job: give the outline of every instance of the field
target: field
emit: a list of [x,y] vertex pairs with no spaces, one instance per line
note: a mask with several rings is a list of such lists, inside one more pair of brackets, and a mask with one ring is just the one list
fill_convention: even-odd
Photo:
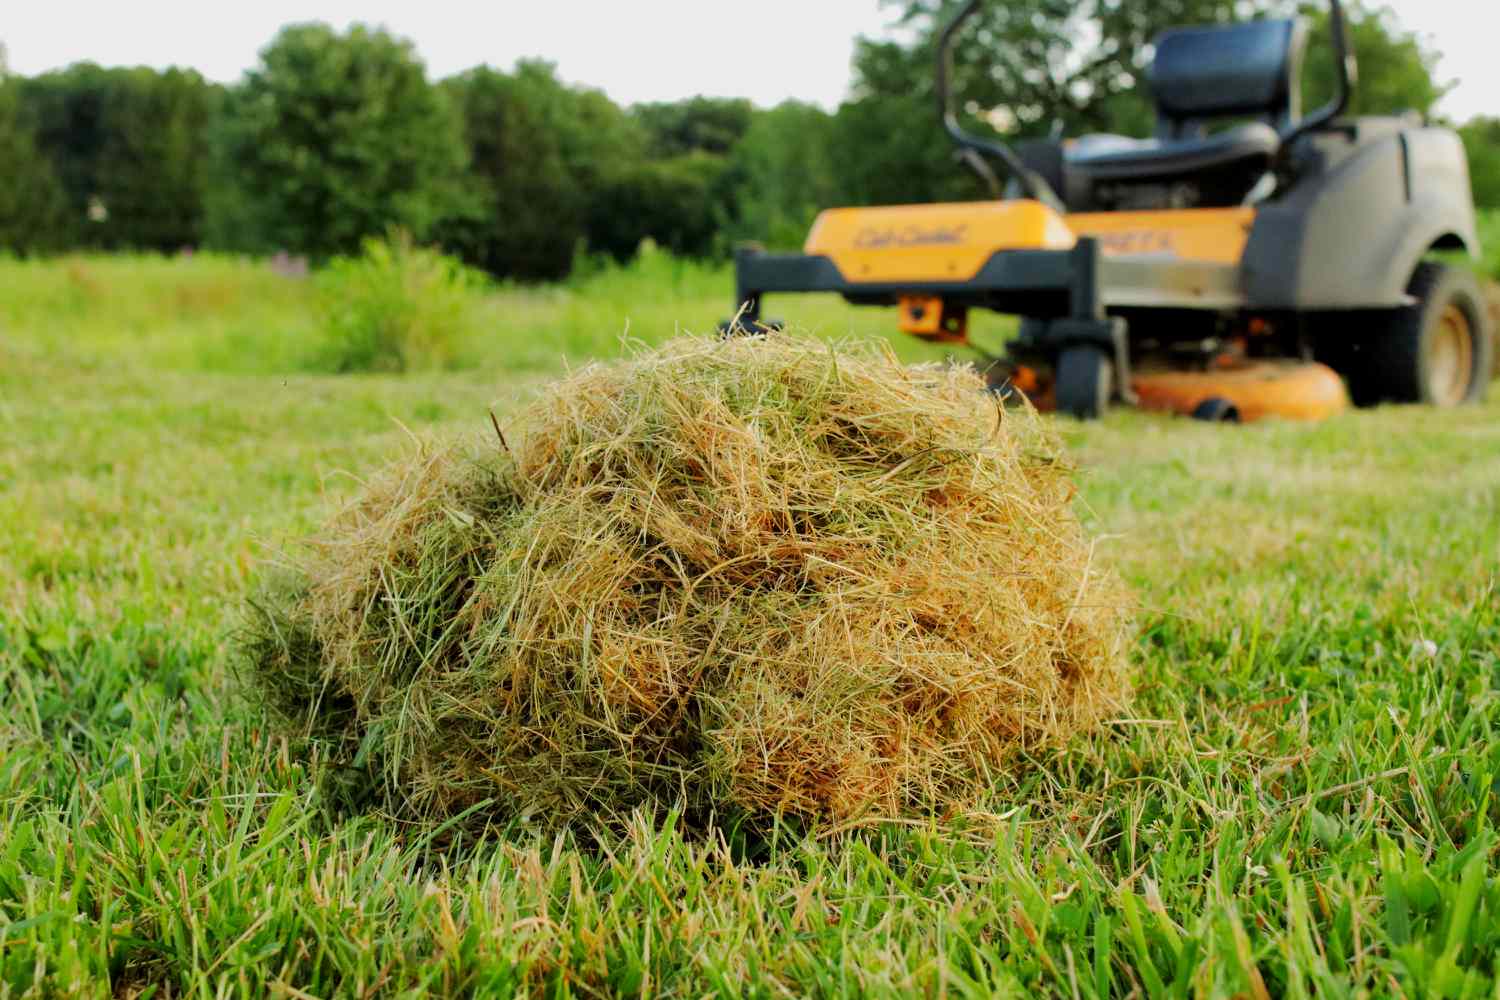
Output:
[[[339,778],[280,731],[237,683],[233,636],[258,562],[309,528],[415,436],[487,432],[489,407],[503,416],[566,362],[619,354],[624,334],[648,342],[715,323],[727,308],[728,273],[656,256],[631,269],[603,269],[561,287],[486,292],[479,335],[462,340],[450,369],[399,375],[318,375],[306,350],[319,333],[313,283],[229,259],[80,258],[0,265],[0,996],[80,996],[692,995],[1468,996],[1500,996],[1500,385],[1486,406],[1446,412],[1383,407],[1309,427],[1275,423],[1225,429],[1122,411],[1095,425],[1063,425],[1079,469],[1080,507],[1140,602],[1134,710],[1094,736],[1026,762],[971,816],[757,839],[641,816],[626,833],[549,840],[519,826],[488,842],[435,849],[434,836],[372,815],[339,814],[320,791]],[[879,334],[893,318],[820,300],[781,299],[770,311],[826,335]],[[912,360],[941,355],[902,343]]]

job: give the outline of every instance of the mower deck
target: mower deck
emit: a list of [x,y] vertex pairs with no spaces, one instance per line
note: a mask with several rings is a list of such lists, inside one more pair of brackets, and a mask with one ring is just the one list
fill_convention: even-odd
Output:
[[[1347,410],[1351,401],[1339,375],[1324,364],[1286,359],[1224,360],[1209,370],[1157,370],[1134,373],[1130,383],[1137,406],[1144,410],[1182,415],[1210,421],[1251,422],[1270,417],[1303,421],[1319,421]],[[1027,366],[997,367],[986,372],[991,384],[997,391],[1018,390],[1038,409],[1049,413],[1057,408],[1054,379]]]
[[1342,379],[1330,368],[1322,364],[1289,360],[1263,360],[1238,363],[1208,371],[1162,371],[1136,374],[1132,381],[1139,408],[1195,416],[1205,419],[1249,422],[1268,417],[1313,421],[1325,419],[1346,410],[1350,404]]

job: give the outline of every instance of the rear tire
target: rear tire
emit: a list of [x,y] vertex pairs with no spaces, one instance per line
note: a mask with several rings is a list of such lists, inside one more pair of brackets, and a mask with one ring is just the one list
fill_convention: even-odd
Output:
[[1056,402],[1058,411],[1082,419],[1096,419],[1105,413],[1112,395],[1114,366],[1107,353],[1098,347],[1087,344],[1077,344],[1063,349],[1059,355],[1056,366]]
[[1379,314],[1373,321],[1375,327],[1349,345],[1348,373],[1350,394],[1357,406],[1371,406],[1382,402],[1417,403],[1446,407],[1481,401],[1488,385],[1493,347],[1486,307],[1476,279],[1465,269],[1425,261],[1419,265],[1407,290],[1417,301],[1411,306]]

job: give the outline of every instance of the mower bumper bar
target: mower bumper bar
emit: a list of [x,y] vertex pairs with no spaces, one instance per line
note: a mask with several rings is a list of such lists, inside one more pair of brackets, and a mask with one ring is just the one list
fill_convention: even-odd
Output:
[[1014,315],[1102,322],[1109,307],[1151,306],[1156,308],[1233,309],[1245,305],[1237,266],[1149,256],[1105,256],[1094,238],[1081,238],[1070,250],[1020,249],[995,251],[972,278],[950,281],[863,282],[847,278],[829,257],[821,255],[771,254],[755,249],[740,249],[735,255],[738,321],[748,327],[760,322],[762,296],[775,292],[832,292],[860,305],[888,305],[907,295],[936,296],[955,307],[977,307]]

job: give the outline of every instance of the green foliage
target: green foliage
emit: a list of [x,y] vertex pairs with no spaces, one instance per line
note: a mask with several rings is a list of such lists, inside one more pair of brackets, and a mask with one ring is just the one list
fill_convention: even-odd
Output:
[[[1420,37],[1393,22],[1389,8],[1371,8],[1356,1],[1345,6],[1349,42],[1357,54],[1358,79],[1348,115],[1400,114],[1411,110],[1427,115],[1446,89],[1433,80],[1438,54],[1424,46]],[[1326,3],[1312,3],[1302,6],[1301,13],[1313,22],[1303,76],[1304,111],[1309,111],[1330,101],[1336,90],[1335,66]]]
[[[284,378],[333,367],[325,344],[329,326],[326,283],[268,261],[202,252],[189,257],[114,254],[16,260],[0,257],[0,326],[7,334],[0,346],[53,358],[70,369],[169,372],[223,376],[276,375]],[[628,341],[656,344],[679,331],[712,332],[731,307],[733,275],[728,261],[680,258],[647,243],[633,259],[623,263],[603,254],[581,255],[565,284],[543,286],[509,283],[478,290],[470,335],[453,348],[458,369],[521,374],[556,371],[560,357],[578,361],[620,355]],[[856,308],[828,295],[788,295],[775,297],[776,314],[797,316],[811,329],[832,338],[889,336],[892,349],[907,361],[941,361],[946,348],[896,334],[896,308]],[[1000,343],[1014,331],[1011,319],[978,313],[971,318],[971,334],[985,343]]]
[[445,221],[435,233],[437,240],[468,262],[493,274],[525,280],[554,280],[567,275],[578,247],[585,240],[584,215],[588,195],[570,169],[563,138],[547,109],[567,99],[549,66],[525,63],[511,76],[483,66],[442,83],[463,119],[476,202],[475,209]]
[[[836,158],[837,185],[847,204],[895,204],[944,200],[937,193],[954,191],[959,184],[969,197],[979,190],[971,174],[954,160],[954,147],[938,119],[933,85],[932,34],[938,28],[935,14],[910,5],[904,20],[921,26],[926,33],[915,44],[859,39],[853,62],[854,77],[851,99],[840,106],[834,120],[832,150],[860,149],[860,156],[840,155]],[[962,73],[954,86],[962,100],[968,98],[967,81]],[[972,46],[960,46],[966,53]]]
[[281,273],[264,261],[206,253],[164,258],[158,255],[114,253],[14,260],[0,258],[0,324],[11,346],[23,341],[31,349],[81,369],[146,367],[153,371],[213,371],[227,374],[291,372],[305,368],[309,345],[318,339],[317,307],[310,280]]
[[646,238],[681,254],[704,255],[718,247],[718,233],[729,212],[726,162],[720,151],[738,135],[738,119],[749,114],[747,102],[689,101],[677,113],[674,106],[651,106],[629,115],[599,91],[564,85],[547,62],[521,61],[510,75],[483,68],[444,82],[464,114],[475,188],[481,193],[483,209],[450,221],[437,232],[443,243],[492,274],[526,281],[565,276],[580,248],[628,259]]
[[648,137],[648,154],[654,158],[668,159],[696,152],[724,155],[730,152],[751,127],[756,111],[749,100],[740,98],[715,98],[698,96],[680,101],[639,105],[631,108],[631,115],[643,126]]
[[321,258],[356,251],[364,238],[397,224],[424,238],[442,220],[471,208],[462,179],[466,160],[461,123],[445,94],[429,83],[410,43],[377,29],[356,26],[341,34],[321,23],[285,27],[262,53],[260,65],[231,93],[220,134],[221,172],[242,198],[242,205],[213,203],[230,216],[215,220],[213,230],[220,245],[253,250],[291,249]]
[[779,249],[799,248],[815,215],[821,209],[847,200],[841,182],[842,158],[837,149],[835,117],[814,106],[789,101],[756,115],[731,155],[728,180],[734,187],[730,200],[736,214],[729,232],[732,238],[751,239]]
[[26,116],[35,126],[38,146],[52,164],[67,197],[66,227],[59,235],[64,246],[171,251],[201,243],[208,119],[216,97],[214,88],[192,70],[108,69],[82,62],[66,69],[22,81],[21,94]]
[[437,250],[416,246],[405,231],[395,231],[384,240],[366,239],[360,257],[335,259],[316,277],[326,329],[323,349],[313,360],[314,368],[339,372],[401,372],[452,367],[459,361],[460,347],[479,327],[479,296],[485,284],[485,277]]
[[[1000,108],[1014,118],[1014,134],[1037,136],[1059,125],[1067,136],[1099,131],[1141,135],[1150,129],[1151,103],[1144,79],[1149,43],[1162,29],[1185,24],[1209,24],[1292,13],[1286,0],[1174,0],[1158,3],[1124,3],[1096,0],[1081,5],[1050,0],[989,4],[960,40],[955,55],[955,94],[980,108]],[[1351,42],[1359,55],[1360,79],[1351,114],[1387,114],[1410,110],[1427,113],[1444,91],[1432,78],[1437,56],[1414,34],[1397,26],[1384,9],[1372,9],[1356,2],[1346,8]],[[886,0],[901,9],[901,22],[915,29],[919,40],[912,45],[861,39],[855,58],[856,94],[888,98],[909,95],[929,101],[936,30],[956,8],[942,0]],[[1307,3],[1299,11],[1313,22],[1304,74],[1304,104],[1308,109],[1326,102],[1333,92],[1334,73],[1326,3]]]
[[[1160,31],[1177,25],[1222,23],[1251,16],[1273,7],[1278,0],[1155,0],[1149,3],[1112,0],[1015,0],[988,4],[967,27],[956,48],[953,86],[960,108],[968,101],[980,108],[1004,108],[1013,118],[1016,135],[1042,135],[1059,124],[1066,135],[1115,130],[1121,100],[1137,93],[1141,86],[1147,46]],[[899,22],[915,32],[919,41],[910,46],[860,39],[854,59],[856,95],[886,97],[910,96],[927,109],[925,118],[933,118],[933,69],[937,32],[958,7],[948,0],[884,0],[901,11]]]
[[[731,210],[726,158],[719,151],[738,135],[737,117],[750,110],[746,102],[687,101],[680,116],[663,104],[628,115],[599,91],[569,86],[558,80],[551,64],[523,60],[510,75],[483,67],[443,83],[463,114],[478,208],[448,219],[434,235],[469,262],[500,276],[522,280],[554,279],[566,275],[581,248],[626,259],[648,238],[681,254],[705,255],[720,247],[719,233]],[[649,156],[648,149],[686,151]]]
[[[953,145],[939,125],[931,99],[909,94],[869,95],[841,105],[835,117],[833,146],[839,187],[847,204],[895,204],[967,199],[987,196],[977,179],[955,160]],[[860,155],[848,155],[846,151],[860,149]]]
[[729,209],[725,180],[725,159],[705,153],[693,153],[666,160],[646,160],[617,167],[602,177],[590,199],[587,227],[590,248],[623,260],[633,255],[645,238],[682,255],[705,256],[718,245],[716,238]]
[[66,218],[65,198],[51,162],[38,149],[33,130],[21,113],[19,83],[0,74],[0,164],[4,164],[4,178],[0,185],[0,252],[28,253],[59,248],[63,243],[59,235]]
[[1482,208],[1491,209],[1500,208],[1500,117],[1477,117],[1460,128],[1459,133],[1464,143],[1468,156],[1471,183],[1476,204]]
[[588,198],[594,184],[624,166],[638,162],[645,158],[648,138],[641,124],[597,89],[567,85],[557,79],[554,66],[545,62],[523,59],[513,71],[520,98],[538,113],[546,128],[554,134],[568,179]]
[[101,247],[171,251],[202,243],[205,165],[208,155],[206,132],[215,90],[194,71],[171,68],[161,72],[143,68],[117,72],[117,84],[106,91],[100,112],[107,125],[99,153],[98,196],[108,215],[97,228]]
[[98,223],[88,214],[97,195],[105,126],[102,120],[102,106],[110,71],[91,63],[78,63],[68,69],[21,80],[23,106],[27,117],[34,125],[37,145],[50,161],[67,198],[66,229],[62,232],[63,245],[70,247],[89,246],[93,238],[89,227]]

